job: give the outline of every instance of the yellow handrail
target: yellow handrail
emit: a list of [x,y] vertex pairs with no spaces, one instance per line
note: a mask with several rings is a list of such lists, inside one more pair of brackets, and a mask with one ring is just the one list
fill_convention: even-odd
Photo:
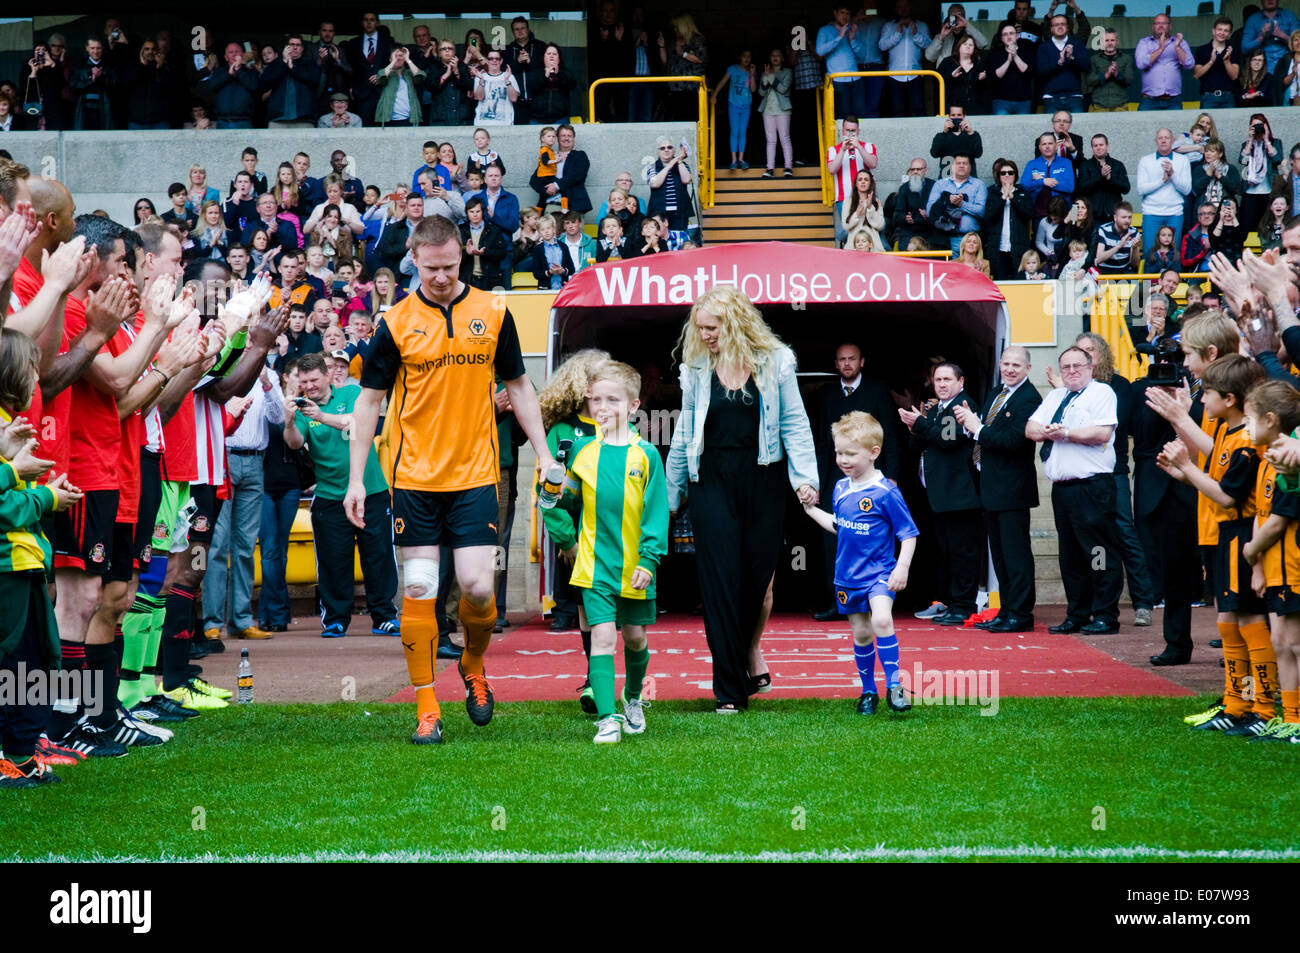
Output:
[[946,94],[944,77],[934,70],[872,70],[868,71],[850,71],[829,73],[825,78],[821,97],[817,98],[818,111],[819,159],[822,163],[821,171],[823,195],[823,204],[830,206],[834,201],[833,179],[823,160],[827,152],[836,139],[834,108],[833,81],[838,78],[853,78],[907,76],[931,76],[938,82],[938,116],[946,116]]
[[950,259],[952,254],[950,250],[910,251],[889,251],[879,252],[879,254],[888,254],[898,257],[921,258],[935,258]]
[[1145,357],[1136,351],[1129,330],[1126,316],[1129,298],[1134,286],[1120,286],[1112,283],[1099,289],[1098,293],[1092,300],[1091,329],[1107,341],[1112,353],[1115,371],[1133,381],[1145,375],[1147,362]]
[[698,87],[698,109],[696,155],[697,194],[702,208],[712,208],[714,193],[714,174],[713,119],[707,94],[708,88],[704,77],[685,75],[668,76],[602,77],[591,82],[589,88],[589,122],[596,123],[596,89],[603,84],[670,83],[695,83]]

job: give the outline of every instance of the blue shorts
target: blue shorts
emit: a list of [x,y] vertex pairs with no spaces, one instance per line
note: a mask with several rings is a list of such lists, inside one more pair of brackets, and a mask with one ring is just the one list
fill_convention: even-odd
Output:
[[868,584],[860,588],[850,588],[836,587],[836,599],[838,611],[842,615],[871,612],[870,600],[877,596],[885,596],[893,600],[896,594],[888,589],[889,572],[885,572],[869,579]]

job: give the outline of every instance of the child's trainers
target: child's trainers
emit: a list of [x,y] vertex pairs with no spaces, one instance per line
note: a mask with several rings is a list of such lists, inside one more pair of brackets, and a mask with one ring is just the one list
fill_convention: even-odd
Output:
[[856,705],[856,713],[860,715],[873,715],[877,713],[879,698],[875,692],[862,693]]
[[20,766],[9,760],[0,760],[0,787],[24,788],[56,783],[60,781],[53,771],[36,757],[31,757]]
[[621,739],[623,718],[615,713],[597,721],[597,732],[592,741],[597,744],[607,744],[618,743]]
[[912,706],[907,693],[900,682],[889,687],[887,695],[887,703],[890,709],[897,712],[904,712],[910,710]]
[[644,733],[646,726],[644,708],[649,706],[640,697],[628,698],[625,693],[622,698],[624,709],[624,732],[628,734],[639,734]]

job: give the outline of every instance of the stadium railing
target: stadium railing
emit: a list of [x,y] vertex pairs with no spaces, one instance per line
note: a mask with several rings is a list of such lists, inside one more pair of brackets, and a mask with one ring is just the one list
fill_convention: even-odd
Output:
[[[828,149],[836,140],[833,81],[839,78],[854,78],[908,76],[932,76],[938,83],[937,116],[946,116],[945,83],[942,75],[934,70],[876,70],[871,71],[850,71],[829,73],[825,78],[821,97],[817,97],[817,123],[819,143],[819,157],[824,157]],[[823,161],[821,169],[823,204],[830,206],[834,201],[834,190],[832,178]]]
[[654,83],[697,83],[698,108],[696,158],[695,165],[698,185],[695,191],[700,208],[711,208],[714,203],[714,112],[709,100],[707,83],[703,77],[689,76],[631,76],[627,77],[603,77],[592,81],[589,87],[589,122],[596,123],[596,89],[602,85]]

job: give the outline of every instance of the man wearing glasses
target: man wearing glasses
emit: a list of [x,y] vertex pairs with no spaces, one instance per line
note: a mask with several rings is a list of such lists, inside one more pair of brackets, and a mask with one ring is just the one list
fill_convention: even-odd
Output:
[[469,69],[458,58],[454,41],[447,39],[438,42],[438,59],[426,73],[425,85],[430,94],[429,125],[460,125],[468,120],[467,93],[473,90],[474,78]]
[[475,70],[474,100],[478,101],[475,118],[476,125],[514,125],[514,104],[520,94],[520,88],[508,65],[503,65],[504,58],[501,50],[489,49],[486,55],[487,66],[485,70]]
[[1117,423],[1116,393],[1105,383],[1093,381],[1092,357],[1076,346],[1061,353],[1059,367],[1064,385],[1051,391],[1028,420],[1025,432],[1027,439],[1041,443],[1040,457],[1044,462],[1044,473],[1052,484],[1052,503],[1059,546],[1059,562],[1067,600],[1066,621],[1049,629],[1052,634],[1111,634],[1119,631],[1118,602],[1123,586],[1117,516],[1114,433]]

